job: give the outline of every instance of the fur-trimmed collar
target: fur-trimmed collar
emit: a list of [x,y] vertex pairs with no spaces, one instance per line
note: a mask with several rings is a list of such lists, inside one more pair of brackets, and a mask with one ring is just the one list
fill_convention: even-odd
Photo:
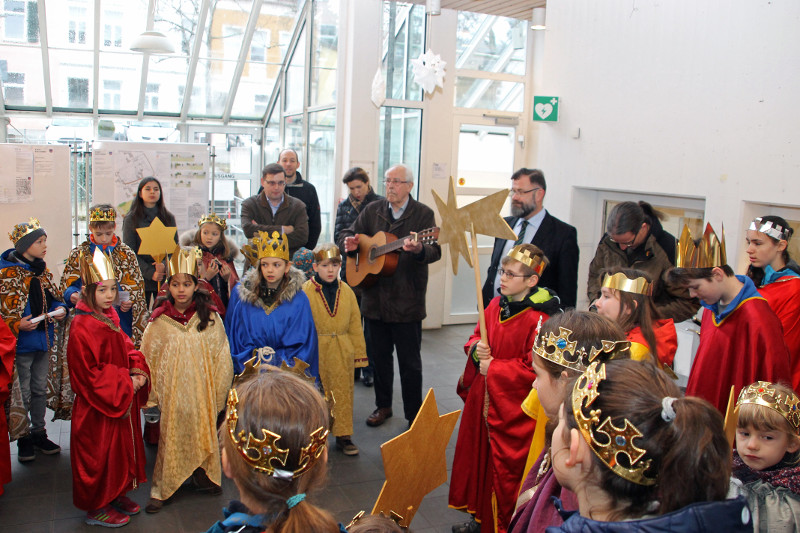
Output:
[[[259,271],[257,267],[251,269],[244,275],[238,287],[240,299],[245,302],[263,309],[268,313],[274,309],[275,305],[271,306],[267,306],[259,297],[258,292],[258,287],[260,280]],[[306,279],[304,274],[297,268],[291,266],[289,270],[288,282],[283,288],[276,299],[276,304],[286,303],[290,301],[302,290],[302,286]]]

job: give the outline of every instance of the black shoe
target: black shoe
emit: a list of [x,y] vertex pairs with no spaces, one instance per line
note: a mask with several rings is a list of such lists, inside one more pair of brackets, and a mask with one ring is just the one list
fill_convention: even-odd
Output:
[[61,452],[61,447],[48,439],[46,432],[32,433],[33,446],[44,454],[49,455],[57,454]]
[[35,460],[35,451],[33,439],[30,435],[21,438],[17,440],[18,452],[18,458],[19,462],[27,462]]
[[336,437],[336,448],[341,451],[345,455],[350,456],[354,456],[359,454],[359,450],[357,446],[353,443],[350,436],[345,436],[341,437]]
[[481,529],[480,524],[473,519],[469,522],[452,526],[452,533],[480,533]]
[[374,383],[372,375],[366,375],[366,374],[362,376],[361,381],[364,386],[368,387],[372,387]]

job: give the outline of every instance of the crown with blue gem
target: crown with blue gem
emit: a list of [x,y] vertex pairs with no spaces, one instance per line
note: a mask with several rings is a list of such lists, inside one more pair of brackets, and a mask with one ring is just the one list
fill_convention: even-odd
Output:
[[583,373],[589,365],[599,357],[603,360],[625,357],[630,358],[630,341],[619,341],[601,340],[599,348],[593,340],[588,353],[584,344],[588,344],[571,339],[572,331],[564,327],[559,327],[559,333],[557,337],[552,331],[546,335],[538,333],[533,348],[533,352],[543,358],[561,366]]

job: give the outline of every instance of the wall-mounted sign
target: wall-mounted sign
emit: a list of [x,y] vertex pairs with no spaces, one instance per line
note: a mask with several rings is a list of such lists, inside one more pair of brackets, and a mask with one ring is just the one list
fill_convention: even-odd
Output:
[[559,102],[559,97],[549,96],[534,96],[534,104],[533,121],[556,122],[558,121]]

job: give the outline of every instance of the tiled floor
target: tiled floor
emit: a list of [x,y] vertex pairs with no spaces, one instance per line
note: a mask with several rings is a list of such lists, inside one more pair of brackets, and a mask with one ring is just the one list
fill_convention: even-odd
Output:
[[[76,532],[101,530],[84,524],[84,513],[73,506],[69,454],[69,422],[49,422],[48,427],[49,436],[64,448],[61,454],[53,456],[38,455],[34,462],[22,464],[16,460],[16,445],[11,443],[13,481],[5,487],[5,494],[0,497],[0,531],[43,532]],[[402,403],[399,391],[399,377],[395,371],[395,416],[378,428],[370,428],[363,423],[374,408],[374,392],[357,383],[355,397],[355,434],[353,439],[362,452],[356,457],[347,457],[334,450],[330,452],[328,487],[312,497],[314,502],[330,511],[345,524],[361,509],[370,511],[380,491],[384,478],[379,446],[407,429],[407,423],[402,417]],[[434,388],[440,414],[462,408],[463,403],[455,392],[456,383],[464,364],[463,344],[472,330],[472,326],[450,326],[423,332],[424,389]],[[128,532],[205,532],[221,515],[221,510],[228,500],[237,496],[232,481],[223,479],[224,494],[220,496],[199,495],[187,489],[181,489],[173,502],[154,515],[139,514],[122,530]],[[412,523],[412,530],[418,533],[433,532],[450,532],[453,524],[465,521],[469,515],[447,508],[448,484],[443,484],[424,499]],[[149,498],[149,484],[145,484],[129,495],[143,507]],[[457,425],[447,449],[448,465],[452,460],[458,427]],[[148,474],[152,472],[155,450],[148,447]]]

